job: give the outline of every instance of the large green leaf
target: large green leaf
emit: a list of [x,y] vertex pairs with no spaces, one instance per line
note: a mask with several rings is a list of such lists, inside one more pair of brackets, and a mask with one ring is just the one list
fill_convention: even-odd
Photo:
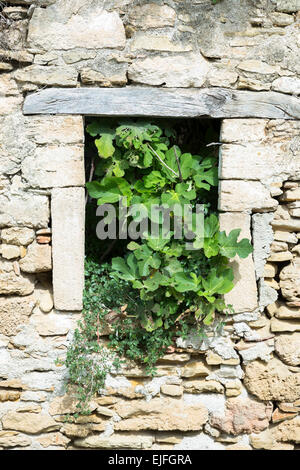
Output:
[[174,275],[175,285],[175,289],[179,292],[183,292],[192,291],[196,292],[199,288],[199,283],[200,281],[194,273],[190,273],[188,274],[183,272],[179,272]]
[[122,257],[117,257],[112,259],[112,268],[117,272],[117,276],[120,278],[128,281],[132,281],[136,280],[137,276],[137,267],[135,261],[134,263],[134,258],[133,254],[130,254],[127,259],[127,263]]
[[103,158],[108,158],[112,156],[114,154],[115,148],[113,144],[114,134],[106,133],[105,133],[101,135],[100,139],[96,139],[95,142],[96,148],[97,146],[99,156]]
[[237,241],[241,231],[241,229],[233,229],[227,236],[225,231],[218,233],[218,241],[220,248],[220,253],[228,258],[232,258],[237,255],[242,258],[246,258],[253,250],[253,248],[250,243],[248,239],[245,238],[238,242]]

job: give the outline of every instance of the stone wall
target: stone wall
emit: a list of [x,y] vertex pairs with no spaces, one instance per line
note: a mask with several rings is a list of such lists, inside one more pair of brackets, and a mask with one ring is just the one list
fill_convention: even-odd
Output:
[[[127,364],[121,374],[108,376],[105,391],[91,402],[93,415],[65,421],[65,414],[75,414],[75,400],[64,393],[68,372],[54,361],[63,358],[80,314],[82,279],[81,251],[84,220],[80,217],[84,182],[83,155],[83,118],[76,116],[23,116],[22,107],[25,95],[45,87],[116,87],[130,85],[177,87],[220,87],[259,91],[272,90],[297,96],[300,92],[299,63],[299,0],[238,0],[224,0],[214,7],[209,0],[171,0],[167,1],[97,0],[9,0],[0,14],[0,313],[0,448],[55,449],[95,448],[200,449],[295,449],[300,441],[300,371],[299,367],[300,329],[299,247],[300,219],[300,157],[299,122],[261,119],[225,119],[222,123],[220,161],[220,219],[223,229],[242,228],[242,235],[253,239],[254,257],[233,261],[237,282],[227,301],[233,304],[236,313],[225,318],[226,325],[222,337],[209,333],[207,342],[201,343],[195,337],[177,344],[177,350],[160,360],[157,377],[150,379],[137,365]],[[66,218],[64,200],[78,208],[71,219]],[[71,278],[78,289],[67,289]],[[52,264],[54,269],[54,297],[52,278]]]

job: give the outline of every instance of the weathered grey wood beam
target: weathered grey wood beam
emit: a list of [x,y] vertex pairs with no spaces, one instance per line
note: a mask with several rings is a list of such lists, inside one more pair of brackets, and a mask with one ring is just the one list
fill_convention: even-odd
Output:
[[226,118],[261,118],[300,119],[300,98],[276,92],[259,92],[232,90],[220,88],[204,89],[126,87],[124,88],[77,88],[73,89],[51,88],[34,93],[26,97],[23,111],[25,115],[36,114],[73,114],[95,116],[130,116],[179,117],[193,118],[197,117]]

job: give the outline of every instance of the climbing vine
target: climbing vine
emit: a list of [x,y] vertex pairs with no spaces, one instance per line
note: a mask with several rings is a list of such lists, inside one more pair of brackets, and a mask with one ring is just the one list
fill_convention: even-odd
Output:
[[[93,148],[97,151],[89,181],[86,185],[89,197],[87,216],[86,280],[83,316],[67,354],[66,364],[69,369],[71,383],[77,386],[82,411],[88,397],[101,390],[108,372],[119,367],[124,357],[146,366],[149,373],[154,373],[157,360],[164,355],[168,348],[173,348],[177,337],[187,335],[192,329],[204,338],[206,328],[213,324],[219,327],[218,314],[230,311],[231,306],[226,305],[223,295],[234,287],[234,275],[228,261],[237,255],[244,259],[251,253],[252,247],[247,239],[238,240],[240,229],[234,229],[228,234],[220,230],[215,204],[218,181],[218,157],[211,147],[203,148],[200,155],[182,149],[174,126],[164,122],[156,123],[138,120],[107,122],[101,119],[94,119],[87,125],[87,131],[94,141]],[[97,206],[110,203],[116,215],[119,232],[114,239],[98,240],[94,232],[98,223],[95,214]],[[164,217],[161,212],[152,212],[152,207],[165,207],[172,224],[166,229]],[[128,234],[124,236],[124,223],[143,236],[132,240]],[[181,222],[185,235],[177,237],[177,220]],[[111,211],[102,221],[102,226],[112,224]],[[100,337],[104,332],[109,333],[109,341],[104,345]],[[156,229],[155,236],[149,229],[151,222]],[[184,207],[188,207],[192,210],[187,215]],[[198,226],[197,220],[200,216],[203,223]],[[202,212],[197,214],[200,203]]]

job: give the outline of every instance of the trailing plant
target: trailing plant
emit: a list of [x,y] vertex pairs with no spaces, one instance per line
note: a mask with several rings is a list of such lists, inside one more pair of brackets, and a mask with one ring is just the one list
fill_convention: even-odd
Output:
[[[99,205],[107,203],[114,205],[117,216],[121,219],[123,209],[127,208],[126,222],[140,231],[143,236],[140,240],[100,241],[95,238],[96,217],[89,211],[87,228],[89,240],[86,261],[86,280],[83,319],[75,333],[74,340],[68,351],[66,363],[70,372],[70,382],[77,385],[81,403],[104,386],[105,377],[110,368],[120,366],[120,357],[125,357],[146,365],[149,373],[155,373],[155,363],[173,345],[177,336],[185,336],[192,328],[204,337],[206,328],[214,323],[218,312],[224,314],[232,308],[224,302],[223,295],[234,287],[234,275],[228,261],[237,255],[243,259],[251,253],[252,249],[248,239],[238,241],[241,229],[234,229],[228,234],[220,230],[218,218],[214,205],[217,193],[218,177],[218,157],[209,147],[203,148],[200,156],[180,147],[174,126],[162,121],[159,125],[149,121],[129,120],[116,122],[93,119],[87,127],[87,132],[93,137],[99,158],[95,166],[94,179],[86,184],[92,207],[94,212],[93,200]],[[188,205],[195,211],[197,204],[203,204],[203,229],[198,227],[196,214],[186,215],[183,206]],[[167,231],[162,213],[150,211],[154,204],[165,207],[171,216],[172,226]],[[192,239],[193,250],[185,238],[176,236],[176,222],[179,218]],[[109,343],[104,347],[100,340],[102,328],[110,330]],[[148,230],[146,222],[155,224],[156,230],[155,236]],[[104,254],[108,262],[99,264],[99,260]],[[112,253],[119,255],[109,259]]]

